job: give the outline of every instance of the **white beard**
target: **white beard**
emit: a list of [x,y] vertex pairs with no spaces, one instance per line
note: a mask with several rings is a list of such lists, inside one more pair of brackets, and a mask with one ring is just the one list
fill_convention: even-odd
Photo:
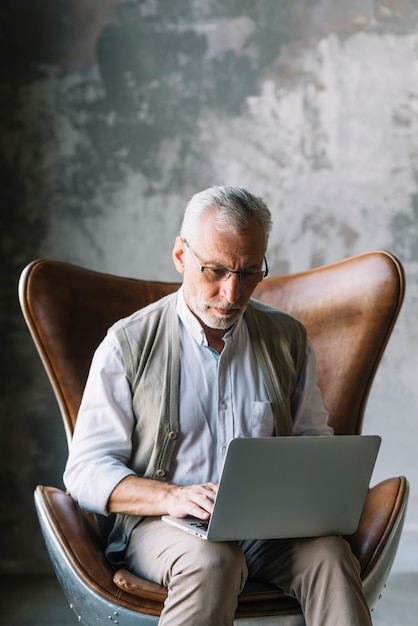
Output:
[[[209,328],[221,330],[227,330],[239,321],[245,312],[245,307],[226,306],[213,303],[208,303],[195,310],[195,312],[204,324]],[[231,309],[232,313],[226,317],[213,314],[213,307]]]

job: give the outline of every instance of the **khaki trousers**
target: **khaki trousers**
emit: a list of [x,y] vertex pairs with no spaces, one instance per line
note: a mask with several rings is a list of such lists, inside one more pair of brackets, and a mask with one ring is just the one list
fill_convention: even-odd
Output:
[[362,590],[358,562],[353,555],[347,542],[339,537],[330,537],[309,539],[229,542],[213,542],[205,541],[165,523],[158,518],[147,518],[134,529],[126,553],[128,568],[136,574],[165,586],[168,590],[168,596],[159,621],[160,626],[232,626],[237,605],[237,597],[243,588],[248,577],[273,583],[286,594],[295,598],[300,602],[307,626],[371,626],[371,618]]

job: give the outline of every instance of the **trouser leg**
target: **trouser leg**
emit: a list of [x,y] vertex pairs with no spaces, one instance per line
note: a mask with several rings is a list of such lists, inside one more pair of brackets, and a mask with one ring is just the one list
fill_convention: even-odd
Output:
[[290,541],[257,541],[239,542],[246,556],[249,577],[273,583],[286,594],[295,598],[300,602],[307,626],[371,626],[370,613],[362,591],[359,564],[346,541],[339,537],[326,537],[322,538],[306,539]]
[[168,590],[168,597],[160,617],[160,626],[232,626],[237,604],[237,597],[244,586],[247,575],[247,569],[243,553],[234,542],[208,542],[166,524],[158,518],[148,518],[139,524],[132,533],[126,553],[129,569],[136,574],[165,586]]

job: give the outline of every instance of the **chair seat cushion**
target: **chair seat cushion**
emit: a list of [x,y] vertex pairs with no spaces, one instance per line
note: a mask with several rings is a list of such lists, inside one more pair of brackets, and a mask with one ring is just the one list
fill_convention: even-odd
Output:
[[[254,581],[248,581],[239,597],[239,604],[237,612],[238,617],[243,616],[247,617],[265,615],[276,615],[296,613],[300,613],[300,606],[297,601],[285,595],[272,585],[265,583],[261,583]],[[166,589],[158,584],[151,582],[140,577],[125,569],[120,569],[115,572],[113,579],[114,583],[123,591],[141,598],[155,601],[163,603],[167,596]]]

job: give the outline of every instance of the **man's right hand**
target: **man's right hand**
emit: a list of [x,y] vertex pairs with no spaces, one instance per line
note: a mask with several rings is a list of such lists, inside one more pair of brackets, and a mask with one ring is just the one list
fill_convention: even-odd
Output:
[[217,485],[210,482],[201,484],[182,486],[140,477],[129,475],[118,484],[111,494],[108,503],[108,512],[115,513],[150,516],[158,516],[167,514],[177,517],[184,517],[191,515],[203,520],[210,519],[217,490]]
[[205,520],[209,519],[212,512],[218,486],[211,482],[202,484],[183,486],[178,486],[172,485],[173,489],[169,493],[167,504],[167,513],[176,517],[184,517],[191,515],[199,519]]

